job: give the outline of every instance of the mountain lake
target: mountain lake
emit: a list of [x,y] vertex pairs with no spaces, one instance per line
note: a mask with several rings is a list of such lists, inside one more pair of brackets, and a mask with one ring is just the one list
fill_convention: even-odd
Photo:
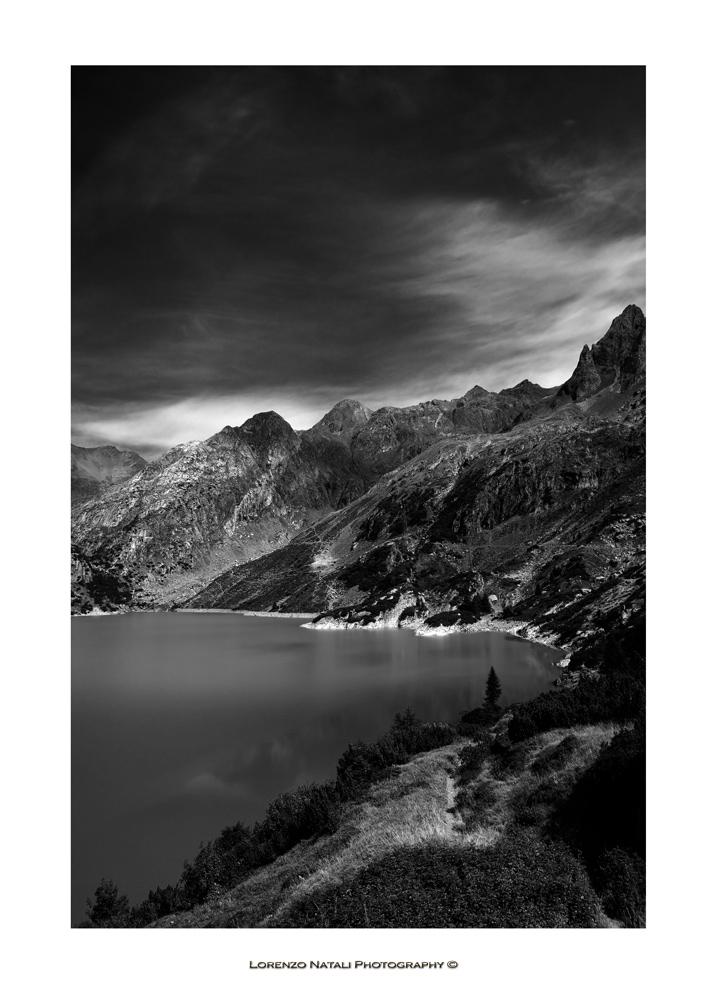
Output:
[[503,633],[489,632],[418,638],[411,630],[318,630],[301,628],[305,620],[232,614],[134,613],[125,615],[74,617],[72,628],[72,925],[83,920],[87,902],[102,877],[113,879],[135,905],[152,889],[177,881],[185,859],[192,859],[201,843],[215,838],[226,825],[260,819],[269,800],[300,784],[334,778],[337,760],[350,741],[373,740],[390,728],[394,714],[410,706],[422,720],[457,722],[461,713],[481,704],[487,673],[494,666],[502,686],[501,706],[530,699],[552,687],[563,652]]

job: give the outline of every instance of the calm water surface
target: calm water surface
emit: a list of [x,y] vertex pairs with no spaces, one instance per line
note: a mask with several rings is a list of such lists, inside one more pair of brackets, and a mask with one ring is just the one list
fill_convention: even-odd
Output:
[[552,686],[561,653],[499,632],[418,638],[409,630],[323,631],[300,628],[304,621],[223,614],[173,614],[150,613],[72,619],[72,763],[73,923],[83,919],[86,900],[102,877],[113,878],[132,903],[138,903],[150,889],[178,879],[184,859],[192,858],[202,841],[213,839],[226,824],[260,819],[267,803],[279,793],[301,783],[334,777],[336,761],[351,740],[373,740],[389,728],[395,712],[410,706],[423,719],[456,722],[461,711],[480,705],[488,669],[494,665],[503,688],[502,704],[529,699]]

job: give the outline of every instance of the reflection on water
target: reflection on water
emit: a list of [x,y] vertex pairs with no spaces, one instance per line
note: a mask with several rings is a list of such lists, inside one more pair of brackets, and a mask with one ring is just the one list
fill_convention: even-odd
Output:
[[302,629],[299,620],[226,615],[157,613],[72,619],[72,659],[73,923],[82,919],[85,901],[103,876],[114,878],[135,903],[151,888],[174,881],[201,841],[212,839],[229,823],[258,820],[272,797],[298,784],[334,776],[336,760],[350,741],[374,739],[388,728],[395,712],[410,706],[423,719],[456,722],[460,713],[481,703],[488,668],[494,665],[502,685],[501,705],[528,699],[549,688],[557,675],[558,652],[499,632],[417,639],[409,630],[327,631]]

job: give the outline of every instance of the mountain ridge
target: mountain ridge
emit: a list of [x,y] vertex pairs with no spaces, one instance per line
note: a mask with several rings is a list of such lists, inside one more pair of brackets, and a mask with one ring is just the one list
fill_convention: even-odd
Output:
[[[393,576],[394,566],[410,563],[426,610],[446,614],[460,608],[421,584],[428,544],[447,547],[441,554],[455,576],[465,571],[463,551],[471,564],[489,531],[499,538],[514,517],[541,517],[543,511],[588,490],[592,496],[643,451],[645,317],[638,307],[628,306],[591,350],[586,346],[570,379],[551,390],[525,380],[496,394],[476,386],[455,400],[432,400],[404,408],[384,407],[372,412],[355,400],[341,400],[308,431],[295,431],[274,411],[253,416],[240,427],[226,427],[205,441],[176,447],[133,477],[75,511],[75,544],[80,559],[97,560],[130,577],[135,600],[147,607],[223,606],[306,611],[334,610],[338,601],[351,608],[374,598],[380,573]],[[299,568],[298,579],[287,585],[288,571],[276,590],[259,576],[286,562]],[[485,577],[458,594],[476,616],[487,592]],[[353,569],[359,558],[388,543],[392,550],[381,566]],[[519,583],[508,595],[500,584],[507,575],[498,570],[500,611],[528,595]],[[93,600],[86,583],[75,609],[87,611]],[[447,584],[440,570],[434,576],[436,592]],[[335,542],[334,526],[344,522],[344,538]],[[476,512],[489,495],[489,511]],[[296,607],[296,593],[310,606]]]

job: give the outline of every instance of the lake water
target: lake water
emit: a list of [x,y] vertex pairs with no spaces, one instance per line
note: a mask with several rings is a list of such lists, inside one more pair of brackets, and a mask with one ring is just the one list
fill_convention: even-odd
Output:
[[193,857],[202,841],[213,839],[228,824],[258,820],[272,797],[301,783],[334,777],[336,761],[351,740],[373,740],[388,729],[395,713],[409,706],[424,720],[457,722],[460,713],[481,704],[489,666],[494,666],[502,683],[502,705],[529,699],[552,687],[561,653],[502,633],[481,633],[419,638],[411,630],[337,631],[303,629],[303,621],[225,614],[148,613],[72,619],[72,923],[83,920],[86,900],[102,877],[113,878],[132,903],[140,903],[149,889],[177,880],[184,860]]

